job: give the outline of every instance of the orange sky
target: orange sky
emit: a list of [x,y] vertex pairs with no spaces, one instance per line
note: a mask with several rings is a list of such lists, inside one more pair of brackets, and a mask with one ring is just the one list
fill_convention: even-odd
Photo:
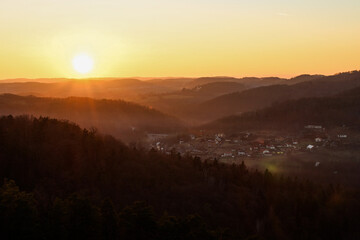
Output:
[[[33,78],[42,77],[122,77],[139,76],[150,77],[173,76],[212,76],[217,75],[240,76],[293,76],[304,73],[331,74],[344,71],[359,69],[360,57],[360,0],[317,0],[316,2],[308,0],[206,0],[184,1],[166,0],[135,0],[131,1],[113,0],[0,0],[0,79],[23,77]],[[81,53],[85,53],[94,59],[94,69],[88,74],[79,74],[72,68],[72,58]]]

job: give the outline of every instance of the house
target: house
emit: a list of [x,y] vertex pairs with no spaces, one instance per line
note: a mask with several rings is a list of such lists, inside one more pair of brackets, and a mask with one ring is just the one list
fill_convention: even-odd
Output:
[[217,144],[221,143],[222,140],[221,137],[220,137],[216,135],[215,138],[215,143]]
[[161,149],[161,144],[162,143],[158,142],[156,144],[156,149],[160,151]]
[[322,128],[322,126],[320,125],[307,125],[305,126],[304,127],[304,128],[309,129],[316,129],[321,130]]
[[263,153],[264,156],[272,156],[272,155],[269,150],[264,150]]
[[220,156],[223,157],[231,157],[232,155],[232,153],[224,153]]
[[339,133],[338,138],[344,138],[342,139],[349,137],[345,134],[340,134]]
[[269,149],[275,150],[275,146],[273,145],[269,145],[265,147]]
[[242,151],[238,151],[238,155],[241,156],[246,156],[246,152]]

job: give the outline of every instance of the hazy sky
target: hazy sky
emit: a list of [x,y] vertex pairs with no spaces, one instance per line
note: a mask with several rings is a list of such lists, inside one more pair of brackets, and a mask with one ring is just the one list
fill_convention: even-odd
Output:
[[[0,78],[29,77],[93,77],[116,76],[122,77],[135,76],[203,76],[220,75],[243,76],[263,76],[267,75],[292,76],[303,73],[317,73],[328,74],[360,68],[360,0],[175,0],[0,0]],[[80,53],[85,53],[93,57],[95,68],[89,75],[76,74],[71,64],[73,57]]]

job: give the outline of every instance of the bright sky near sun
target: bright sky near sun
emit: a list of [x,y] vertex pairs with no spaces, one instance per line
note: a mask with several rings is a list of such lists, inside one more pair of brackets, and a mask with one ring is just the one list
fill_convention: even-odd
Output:
[[[215,75],[248,76],[292,76],[304,73],[315,73],[328,74],[360,68],[360,0],[354,0],[176,0],[18,0],[0,0],[0,78],[30,77],[101,77],[114,76],[119,77],[142,76],[146,77],[177,76],[211,76]],[[73,66],[74,58],[85,53],[95,65],[88,73],[76,71]]]

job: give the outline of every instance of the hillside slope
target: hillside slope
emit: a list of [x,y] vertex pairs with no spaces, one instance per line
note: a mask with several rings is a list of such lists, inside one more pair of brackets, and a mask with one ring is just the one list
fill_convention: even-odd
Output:
[[255,129],[260,129],[264,130],[273,129],[281,130],[292,129],[299,129],[306,125],[312,124],[321,125],[328,128],[345,125],[356,128],[360,128],[360,88],[356,88],[331,97],[311,98],[304,98],[296,100],[290,100],[280,103],[278,103],[264,109],[245,113],[239,116],[231,116],[223,118],[208,124],[202,127],[209,129],[220,129],[228,132],[235,131],[239,131]]
[[118,100],[97,100],[89,98],[71,97],[62,99],[60,98],[42,98],[30,96],[26,97],[8,94],[0,95],[0,111],[2,115],[7,114],[19,115],[26,114],[38,116],[48,116],[73,121],[84,127],[95,127],[105,133],[110,133],[126,141],[142,133],[147,132],[163,133],[179,131],[183,126],[180,121],[173,117],[168,116],[160,112],[134,103]]
[[257,110],[271,105],[277,102],[282,102],[288,100],[310,97],[317,97],[330,96],[360,86],[360,72],[354,71],[355,72],[344,73],[336,75],[299,83],[292,85],[274,85],[250,89],[240,92],[233,93],[221,96],[205,102],[189,110],[189,114],[193,114],[200,119],[207,120],[212,120],[230,115],[239,114],[245,112]]
[[306,239],[309,235],[316,239],[359,239],[359,193],[337,186],[324,187],[305,181],[275,176],[268,171],[262,173],[249,171],[244,164],[224,166],[216,161],[204,162],[188,156],[182,157],[175,153],[163,155],[152,150],[148,152],[127,147],[110,136],[103,136],[66,122],[47,118],[6,117],[0,117],[0,230],[5,239],[75,239],[101,240],[106,239],[150,240],[181,239],[227,240],[244,239]]

